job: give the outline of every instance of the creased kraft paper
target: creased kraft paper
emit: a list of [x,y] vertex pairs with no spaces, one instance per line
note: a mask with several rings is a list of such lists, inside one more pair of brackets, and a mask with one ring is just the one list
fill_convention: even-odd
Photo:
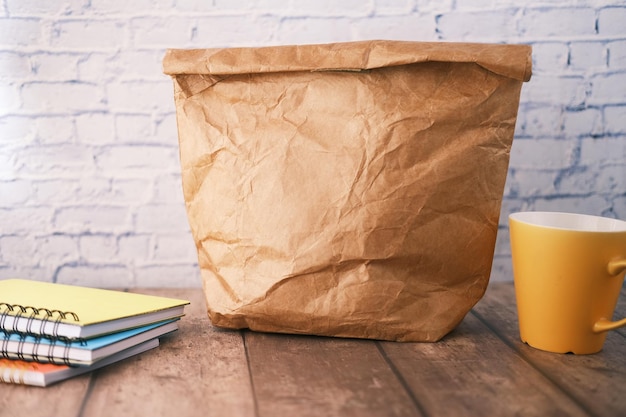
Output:
[[320,45],[167,51],[163,71],[173,77],[184,194],[190,227],[196,244],[209,315],[215,326],[273,332],[298,333],[404,341],[436,341],[452,330],[483,295],[489,280],[501,204],[522,84],[531,77],[531,47],[511,45],[369,41]]

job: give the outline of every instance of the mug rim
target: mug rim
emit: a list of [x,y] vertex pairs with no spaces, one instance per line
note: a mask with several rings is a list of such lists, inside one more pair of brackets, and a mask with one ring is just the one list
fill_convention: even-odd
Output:
[[567,212],[537,211],[521,211],[509,214],[509,221],[513,220],[522,223],[537,227],[550,229],[592,233],[626,233],[626,221],[607,217],[592,215]]

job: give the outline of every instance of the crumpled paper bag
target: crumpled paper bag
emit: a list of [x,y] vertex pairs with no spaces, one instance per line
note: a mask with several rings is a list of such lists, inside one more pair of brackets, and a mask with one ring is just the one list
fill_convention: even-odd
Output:
[[529,46],[475,44],[370,41],[321,45],[167,51],[163,69],[174,81],[183,188],[190,227],[195,240],[210,319],[215,326],[273,332],[296,333],[403,341],[436,341],[452,330],[483,295],[488,283],[522,82],[531,79],[531,50]]

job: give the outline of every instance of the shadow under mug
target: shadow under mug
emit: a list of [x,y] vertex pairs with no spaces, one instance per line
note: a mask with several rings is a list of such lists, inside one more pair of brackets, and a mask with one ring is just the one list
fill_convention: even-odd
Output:
[[626,326],[626,319],[611,321],[622,286],[626,269],[626,221],[595,216],[553,212],[520,212],[509,215],[509,221],[514,280],[521,340],[529,345],[542,350],[560,353],[588,354],[600,351],[604,345],[607,331]]

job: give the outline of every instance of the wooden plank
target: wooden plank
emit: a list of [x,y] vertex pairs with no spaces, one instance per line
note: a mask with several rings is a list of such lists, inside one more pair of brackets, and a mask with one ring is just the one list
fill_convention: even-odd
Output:
[[82,375],[44,388],[0,383],[0,416],[21,416],[38,417],[61,416],[75,416],[79,415],[84,396],[87,391],[91,375]]
[[586,415],[580,407],[525,361],[470,313],[455,330],[439,342],[429,343],[398,344],[386,342],[382,344],[384,351],[403,377],[428,416],[506,416],[513,415],[536,416],[553,416],[557,415],[578,416]]
[[519,335],[513,284],[494,284],[489,287],[486,295],[474,309],[478,317],[486,323],[515,350],[537,369],[573,398],[592,415],[612,417],[626,414],[626,346],[623,336],[616,332],[609,332],[603,351],[592,355],[556,354],[535,349],[521,342]]
[[375,341],[304,336],[299,336],[246,332],[245,337],[257,403],[259,417],[296,416],[300,417],[315,416],[365,417],[370,416],[420,416],[420,412],[383,357]]
[[142,290],[137,292],[147,293],[191,300],[191,305],[186,307],[186,316],[181,319],[178,332],[164,338],[160,347],[131,359],[96,372],[91,389],[84,406],[83,416],[123,416],[127,417],[138,416],[190,416],[255,416],[253,396],[241,332],[220,330],[210,326],[205,310],[205,303],[200,289],[192,290],[171,289],[167,290]]

